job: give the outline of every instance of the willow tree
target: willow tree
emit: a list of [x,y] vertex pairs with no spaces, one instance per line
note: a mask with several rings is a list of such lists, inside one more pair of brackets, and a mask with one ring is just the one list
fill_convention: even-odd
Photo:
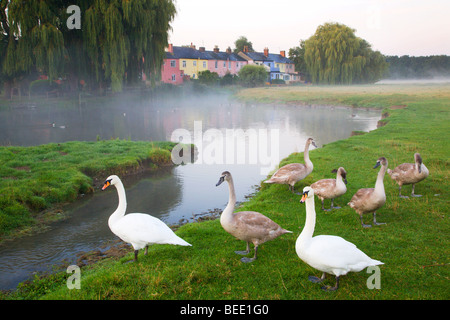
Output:
[[123,79],[131,83],[137,80],[140,72],[144,72],[154,79],[160,72],[164,57],[164,49],[168,44],[168,31],[171,27],[171,23],[175,15],[176,10],[172,0],[95,0],[85,13],[84,30],[83,34],[85,46],[97,78],[100,82],[102,76],[110,80],[113,91],[121,90]]
[[[355,30],[338,23],[327,23],[318,27],[314,35],[304,42],[305,51],[304,58],[309,73],[311,77],[312,82],[326,84],[350,84],[363,80],[364,68],[368,65],[369,59],[371,62],[370,67],[376,69],[382,69],[386,67],[379,58],[381,54],[376,54],[372,55],[373,51],[370,49],[370,45],[364,40],[355,36]],[[366,77],[370,82],[374,78]]]
[[[73,78],[91,78],[97,85],[110,84],[113,91],[120,91],[124,81],[131,82],[137,81],[140,73],[144,72],[154,78],[160,71],[164,56],[164,49],[168,44],[168,32],[176,12],[174,4],[172,0],[33,0],[1,0],[1,6],[7,8],[7,20],[10,31],[7,37],[7,44],[4,50],[6,56],[1,60],[3,73],[11,77],[23,72],[30,72],[34,69],[46,74],[52,79],[69,72]],[[81,30],[72,30],[67,27],[68,14],[66,9],[71,5],[77,5],[81,11]]]
[[[34,69],[47,73],[52,78],[56,78],[64,64],[64,60],[66,56],[63,37],[59,27],[61,23],[59,15],[55,11],[53,6],[56,1],[12,1],[2,0],[1,5],[2,15],[2,31],[3,39],[6,45],[1,49],[4,53],[1,60],[2,66],[2,75],[6,83],[10,83]],[[7,89],[4,94],[8,94]]]

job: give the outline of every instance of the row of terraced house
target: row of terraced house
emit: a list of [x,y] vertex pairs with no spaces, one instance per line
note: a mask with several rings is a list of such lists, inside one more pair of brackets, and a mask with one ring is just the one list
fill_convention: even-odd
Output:
[[287,57],[284,50],[277,54],[269,53],[269,49],[265,47],[264,52],[250,52],[246,46],[243,51],[237,53],[233,53],[230,47],[222,53],[217,46],[212,51],[208,51],[203,47],[196,48],[194,45],[188,47],[184,46],[175,46],[169,44],[162,69],[161,82],[178,85],[189,79],[197,79],[200,72],[208,70],[211,72],[216,72],[221,78],[227,74],[236,75],[246,64],[251,64],[264,65],[268,73],[268,77],[267,82],[271,83],[275,79],[279,79],[283,80],[287,83],[297,82],[301,81],[300,73],[295,71],[294,63]]

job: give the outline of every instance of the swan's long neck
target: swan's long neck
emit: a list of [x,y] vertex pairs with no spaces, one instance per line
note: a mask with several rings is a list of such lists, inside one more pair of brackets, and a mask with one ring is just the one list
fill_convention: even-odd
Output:
[[311,167],[312,169],[313,165],[309,157],[309,149],[310,143],[306,143],[304,151],[304,160],[305,164],[307,167]]
[[121,218],[125,215],[127,205],[126,198],[125,190],[123,184],[119,180],[119,182],[115,184],[115,186],[117,190],[119,201],[117,209],[114,212],[110,217],[108,221],[109,226],[111,226]]
[[228,203],[221,216],[221,222],[222,222],[230,218],[234,210],[236,202],[236,198],[234,184],[232,179],[231,176],[229,182],[228,180],[229,194],[229,199]]
[[385,174],[387,170],[387,165],[382,165],[377,176],[377,179],[375,185],[375,191],[378,193],[385,193],[384,186],[384,182],[383,182]]
[[299,243],[303,243],[306,242],[312,238],[314,231],[316,219],[316,214],[315,210],[314,197],[307,197],[305,202],[306,210],[306,220],[305,225],[301,233],[298,238]]

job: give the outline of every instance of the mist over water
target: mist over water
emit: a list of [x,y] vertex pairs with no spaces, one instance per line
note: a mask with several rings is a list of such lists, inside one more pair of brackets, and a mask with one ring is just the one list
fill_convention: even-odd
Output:
[[[243,104],[229,99],[225,94],[211,95],[184,94],[176,96],[143,100],[130,98],[79,106],[75,105],[62,108],[57,106],[28,103],[9,109],[0,109],[0,144],[29,146],[54,142],[58,143],[72,140],[91,141],[114,138],[151,141],[170,140],[175,129],[184,129],[194,137],[194,122],[201,123],[201,134],[205,135],[209,129],[225,136],[227,130],[266,130],[269,134],[275,129],[279,135],[278,143],[270,147],[277,148],[278,162],[293,152],[303,152],[306,138],[313,137],[319,146],[349,137],[352,131],[369,131],[375,129],[380,116],[380,111],[322,106],[316,107],[307,107],[280,105]],[[159,218],[168,224],[176,224],[181,221],[193,221],[197,215],[206,213],[215,208],[224,209],[228,200],[228,188],[223,185],[215,187],[222,171],[228,170],[233,174],[238,201],[243,201],[267,175],[261,173],[261,168],[268,165],[259,163],[227,163],[226,158],[219,158],[216,163],[195,163],[168,168],[157,173],[122,177],[127,196],[127,212],[144,212]],[[0,289],[11,289],[31,276],[33,272],[47,270],[63,260],[74,264],[79,252],[99,249],[105,242],[117,239],[108,228],[107,220],[118,204],[116,188],[109,188],[105,191],[85,196],[65,210],[71,214],[68,219],[54,223],[47,232],[16,240],[0,246]],[[204,149],[212,144],[216,151],[226,152],[226,145],[220,139],[204,140]],[[246,152],[250,152],[249,138],[244,136],[234,142],[244,144]],[[314,152],[313,147],[309,157],[314,163]]]

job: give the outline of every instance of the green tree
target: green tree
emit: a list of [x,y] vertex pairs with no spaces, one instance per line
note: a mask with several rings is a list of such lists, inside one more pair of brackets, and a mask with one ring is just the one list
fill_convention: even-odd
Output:
[[206,70],[198,73],[198,79],[200,83],[208,85],[216,85],[219,79],[219,77],[218,73],[209,71],[210,70]]
[[[0,13],[0,19],[3,31],[1,41],[7,40],[6,48],[0,48],[5,54],[1,61],[2,73],[11,79],[22,73],[28,73],[36,69],[53,79],[68,71],[74,78],[88,78],[97,84],[110,84],[113,91],[120,91],[124,82],[131,83],[137,81],[141,72],[145,72],[153,80],[159,75],[164,56],[164,49],[168,43],[168,32],[176,12],[173,0],[136,0],[132,1],[114,0],[98,0],[94,1],[84,0],[1,0],[1,8],[3,13],[7,12],[7,24],[4,23],[4,14]],[[81,10],[81,30],[68,30],[66,23],[69,14],[65,11],[70,5],[78,5]],[[5,26],[10,29],[5,32]]]
[[244,65],[246,66],[242,67],[238,74],[241,85],[248,87],[254,87],[262,85],[267,81],[268,73],[265,67],[260,65]]
[[380,53],[373,52],[368,43],[364,40],[355,36],[355,30],[338,23],[327,23],[318,27],[314,35],[305,41],[305,50],[304,59],[312,81],[316,83],[327,84],[350,84],[360,82],[372,82],[377,81],[387,67],[385,60]]
[[300,42],[300,46],[292,48],[289,49],[288,55],[289,59],[293,61],[295,65],[295,70],[302,73],[308,82],[309,80],[310,82],[310,77],[308,71],[307,65],[305,61],[305,40],[301,40]]
[[251,42],[244,36],[240,36],[235,42],[235,46],[234,53],[237,53],[241,51],[244,51],[244,47],[247,47],[249,52],[253,52],[254,50],[252,46],[252,42]]

